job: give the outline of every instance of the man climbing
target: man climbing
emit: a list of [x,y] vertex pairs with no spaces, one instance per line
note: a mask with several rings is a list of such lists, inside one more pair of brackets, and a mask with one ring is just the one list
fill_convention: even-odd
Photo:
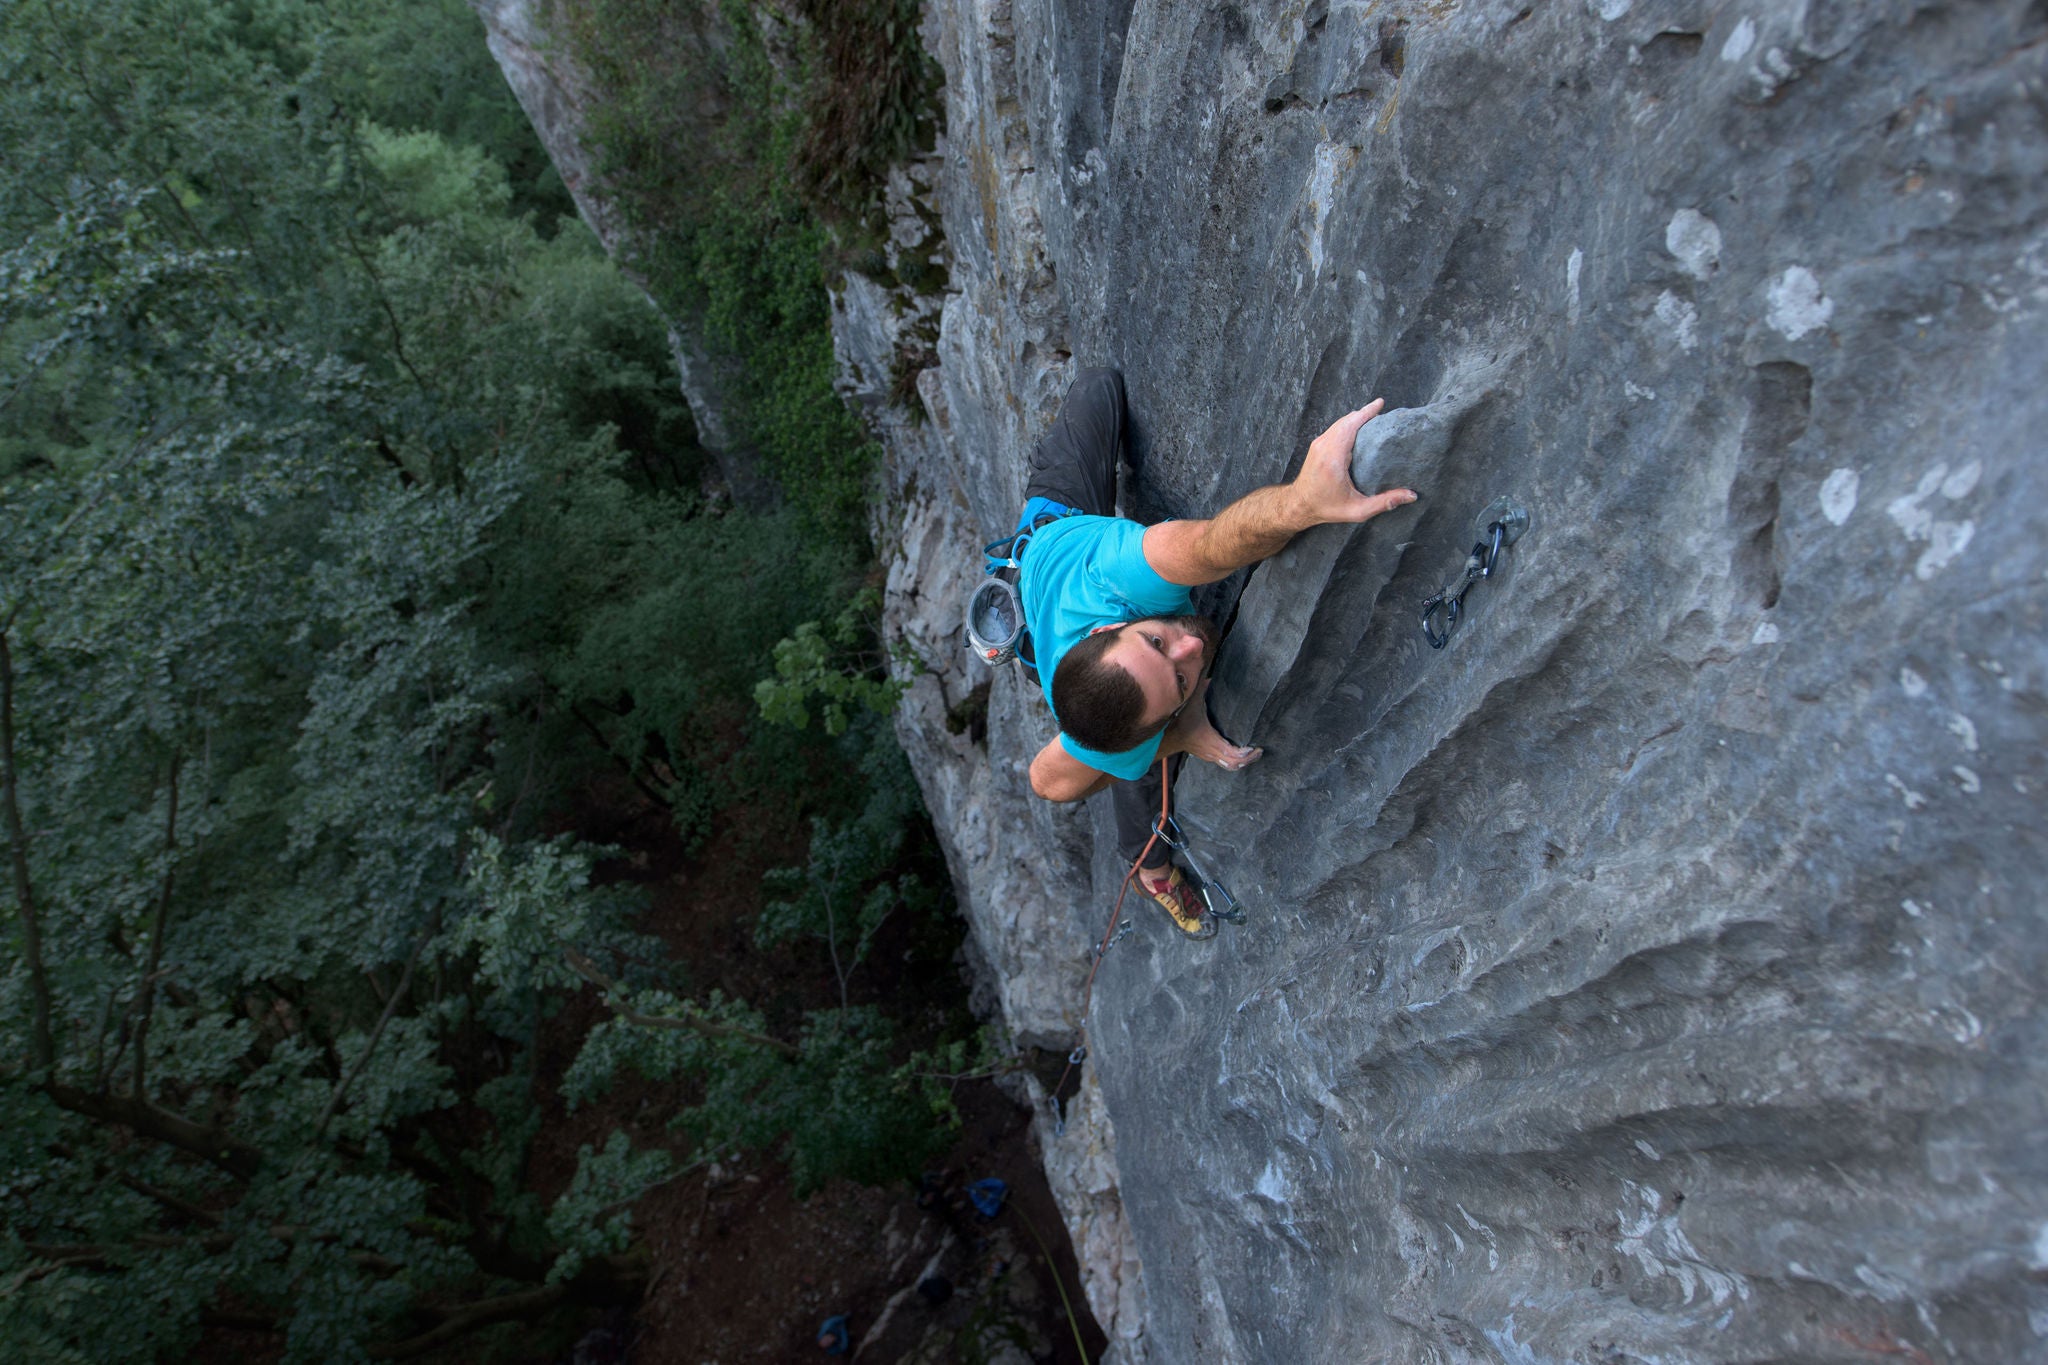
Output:
[[[1194,613],[1189,588],[1215,582],[1276,552],[1301,530],[1325,523],[1359,523],[1417,498],[1405,487],[1367,496],[1354,487],[1349,472],[1354,438],[1382,407],[1378,400],[1340,418],[1314,441],[1292,482],[1254,490],[1211,519],[1166,521],[1149,527],[1114,515],[1116,470],[1126,451],[1127,412],[1121,375],[1094,368],[1077,376],[1050,431],[1033,451],[1020,530],[1018,589],[1042,684],[1061,730],[1035,757],[1029,770],[1033,790],[1050,801],[1076,801],[1113,786],[1120,858],[1134,863],[1144,850],[1161,803],[1161,759],[1186,755],[1235,772],[1261,757],[1261,749],[1233,744],[1213,727],[1204,702],[1218,639],[1215,623]],[[1137,877],[1185,935],[1207,936],[1202,901],[1159,847]]]

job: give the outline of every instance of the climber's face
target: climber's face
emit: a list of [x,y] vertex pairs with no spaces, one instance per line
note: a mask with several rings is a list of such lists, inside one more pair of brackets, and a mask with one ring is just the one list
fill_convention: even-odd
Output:
[[1102,655],[1104,661],[1122,667],[1138,684],[1146,699],[1146,725],[1155,725],[1178,712],[1193,693],[1202,676],[1213,661],[1216,633],[1214,623],[1202,616],[1179,616],[1168,618],[1151,618],[1114,627],[1119,639]]

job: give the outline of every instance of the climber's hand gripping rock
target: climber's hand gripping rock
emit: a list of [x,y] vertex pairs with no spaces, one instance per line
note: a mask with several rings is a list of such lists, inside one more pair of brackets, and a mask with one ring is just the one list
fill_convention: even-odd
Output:
[[1339,418],[1310,445],[1301,469],[1288,487],[1297,500],[1294,519],[1298,530],[1321,524],[1363,522],[1391,509],[1416,501],[1416,492],[1402,487],[1369,496],[1356,488],[1351,479],[1352,452],[1360,429],[1380,413],[1385,400],[1377,399]]
[[1149,565],[1170,583],[1193,586],[1214,582],[1277,552],[1295,535],[1314,526],[1332,523],[1359,523],[1416,500],[1415,491],[1401,487],[1368,496],[1357,489],[1350,477],[1351,452],[1359,429],[1379,413],[1384,400],[1377,400],[1338,419],[1312,443],[1294,480],[1257,489],[1233,502],[1214,518],[1172,520],[1153,525],[1144,532],[1143,551]]

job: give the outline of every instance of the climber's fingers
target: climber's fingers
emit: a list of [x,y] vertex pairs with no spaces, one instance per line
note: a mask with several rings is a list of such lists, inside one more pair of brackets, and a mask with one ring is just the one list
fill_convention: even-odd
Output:
[[1350,454],[1359,430],[1383,409],[1385,399],[1375,399],[1366,405],[1339,418],[1316,440],[1318,445],[1330,443],[1343,453],[1344,461],[1348,469]]
[[1263,756],[1263,748],[1257,747],[1226,745],[1226,751],[1216,756],[1214,760],[1218,765],[1228,771],[1240,771]]
[[1355,487],[1350,476],[1351,453],[1359,430],[1382,410],[1384,400],[1376,400],[1339,418],[1312,443],[1295,483],[1303,525],[1362,521],[1395,504],[1376,505]]
[[1397,488],[1364,498],[1362,515],[1359,520],[1366,520],[1397,507],[1416,501],[1418,496],[1412,489]]

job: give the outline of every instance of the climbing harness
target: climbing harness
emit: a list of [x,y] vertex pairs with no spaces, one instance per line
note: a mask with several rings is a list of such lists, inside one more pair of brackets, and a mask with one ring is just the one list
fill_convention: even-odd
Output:
[[1475,522],[1477,540],[1465,561],[1459,577],[1426,600],[1421,609],[1421,628],[1432,648],[1444,649],[1463,614],[1463,600],[1475,582],[1492,576],[1502,551],[1515,543],[1530,526],[1529,510],[1503,496],[1490,503]]
[[1080,510],[1040,496],[1027,500],[1012,535],[984,545],[984,578],[969,599],[964,630],[971,650],[992,669],[1018,660],[1035,676],[1035,660],[1030,645],[1024,610],[1017,588],[1022,556],[1033,535],[1044,526],[1068,516],[1080,515]]

